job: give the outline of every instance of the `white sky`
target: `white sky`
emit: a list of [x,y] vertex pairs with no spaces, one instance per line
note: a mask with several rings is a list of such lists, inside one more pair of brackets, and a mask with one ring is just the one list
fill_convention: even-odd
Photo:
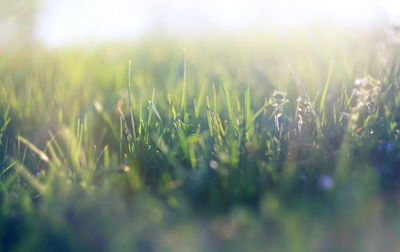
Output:
[[93,40],[99,41],[114,39],[135,38],[146,33],[159,31],[197,35],[210,31],[239,31],[249,29],[265,29],[272,26],[295,26],[318,22],[331,22],[343,25],[367,25],[382,18],[390,19],[398,22],[400,15],[400,0],[245,0],[109,0],[44,0],[38,16],[37,35],[42,41],[50,45],[61,45],[71,42]]

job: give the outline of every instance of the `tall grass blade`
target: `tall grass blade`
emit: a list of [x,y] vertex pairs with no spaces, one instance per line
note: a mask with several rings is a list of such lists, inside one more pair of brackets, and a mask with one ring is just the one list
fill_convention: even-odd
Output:
[[136,135],[136,131],[134,118],[133,107],[132,101],[131,80],[131,60],[129,60],[128,75],[128,93],[129,91],[128,97],[129,103],[130,113],[132,128],[132,132],[134,140],[137,138]]

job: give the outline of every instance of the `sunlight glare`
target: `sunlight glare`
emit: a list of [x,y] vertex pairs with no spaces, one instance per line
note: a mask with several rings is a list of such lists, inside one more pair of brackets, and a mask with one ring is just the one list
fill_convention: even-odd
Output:
[[43,5],[38,15],[37,34],[39,39],[50,45],[58,45],[76,41],[121,39],[138,37],[146,33],[163,32],[182,34],[201,34],[205,32],[223,31],[264,30],[270,27],[301,26],[313,23],[335,23],[346,26],[367,25],[380,19],[397,20],[400,16],[400,3],[394,0],[335,0],[271,0],[267,1],[257,0],[237,1],[221,0],[205,0],[201,1],[165,0],[132,1],[126,0],[88,0],[84,1],[74,0],[62,0],[54,1],[46,0]]

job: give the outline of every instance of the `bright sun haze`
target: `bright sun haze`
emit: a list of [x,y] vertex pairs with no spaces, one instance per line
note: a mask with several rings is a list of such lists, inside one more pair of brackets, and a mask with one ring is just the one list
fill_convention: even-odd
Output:
[[292,27],[302,26],[312,23],[332,23],[347,26],[366,26],[382,20],[396,21],[400,16],[400,2],[395,0],[303,0],[271,0],[267,1],[257,0],[238,1],[218,0],[188,1],[180,0],[171,0],[167,1],[159,0],[140,1],[118,0],[62,0],[52,1],[48,0],[43,2],[42,6],[39,11],[36,33],[40,40],[50,45],[60,45],[72,42],[81,42],[91,40],[97,41],[118,39],[135,38],[147,33],[164,32],[177,34],[196,35],[208,32],[219,32],[224,31],[233,32],[251,30],[266,31],[272,27]]

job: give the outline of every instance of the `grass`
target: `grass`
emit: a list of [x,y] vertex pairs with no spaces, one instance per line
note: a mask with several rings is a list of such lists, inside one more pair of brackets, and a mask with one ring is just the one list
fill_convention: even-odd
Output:
[[[369,31],[344,32],[337,30],[326,32],[316,29],[312,36],[302,33],[278,36],[211,38],[207,40],[188,41],[162,38],[139,41],[133,45],[119,44],[106,45],[96,49],[77,47],[53,50],[45,48],[28,49],[6,53],[0,60],[0,250],[68,251],[72,250],[129,251],[218,251],[222,250],[321,251],[394,251],[400,248],[398,205],[399,182],[399,75],[398,48],[379,32]],[[384,54],[375,47],[380,43],[386,46]]]

